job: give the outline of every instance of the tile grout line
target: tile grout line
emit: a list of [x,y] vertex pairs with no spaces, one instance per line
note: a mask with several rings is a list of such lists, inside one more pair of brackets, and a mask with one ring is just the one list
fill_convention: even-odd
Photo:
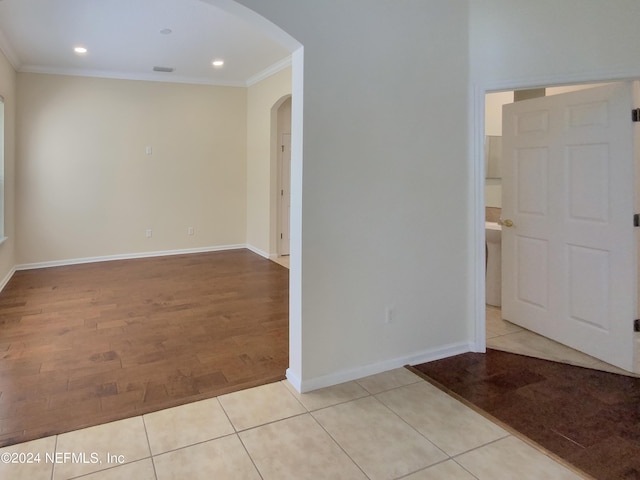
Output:
[[233,423],[228,413],[222,404],[222,403],[219,398],[219,396],[215,397],[214,397],[225,416],[225,417],[231,426],[234,431],[235,434],[238,434],[238,431],[236,427]]
[[454,461],[459,457],[493,444],[503,440],[509,437],[519,438],[518,437],[508,432],[506,435],[483,444],[462,452],[450,457]]
[[308,412],[317,424],[321,427],[346,455],[362,472],[367,478],[370,478],[359,465],[333,436],[318,420],[313,414],[313,413],[349,403],[354,402],[370,397],[372,398],[398,418],[432,445],[438,450],[442,452],[447,458],[433,464],[409,473],[398,478],[402,478],[408,476],[431,467],[437,464],[451,459],[451,457],[433,442],[421,433],[398,414],[376,397],[376,395],[407,387],[420,382],[420,377],[415,376],[419,379],[417,381],[382,390],[375,394],[372,393],[356,380],[353,381],[366,391],[368,395],[363,396],[311,411]]
[[[243,429],[238,429],[234,424],[225,408],[219,400],[219,397],[211,397],[216,399],[224,414],[232,428],[233,432],[215,437],[210,438],[186,445],[171,449],[155,454],[152,453],[152,457],[163,455],[170,453],[175,452],[216,440],[236,435],[240,440],[240,433],[250,431],[262,427],[300,416],[309,414],[310,412],[306,411],[298,414],[292,415],[286,417],[250,427]],[[304,405],[300,405],[306,409]]]
[[[432,445],[439,451],[443,453],[447,458],[447,459],[435,463],[429,466],[425,467],[425,469],[437,464],[453,458],[446,452],[437,444],[421,432],[413,425],[405,419],[398,413],[389,406],[379,399],[374,395],[373,398],[395,416],[419,435],[427,441]],[[413,384],[409,384],[402,387],[405,387]],[[385,391],[380,393],[386,393]],[[401,387],[395,387],[398,388],[403,388]]]
[[264,426],[271,425],[277,423],[294,418],[306,415],[310,415],[311,412],[306,411],[301,413],[296,414],[287,416],[279,419],[270,421],[257,425],[249,427],[239,430],[234,433],[239,434],[250,431],[260,428]]
[[[421,378],[413,373],[417,377],[416,381],[396,386],[388,389],[384,389],[376,393],[372,393],[365,387],[355,380],[364,390],[368,392],[370,397],[372,397],[381,405],[389,411],[401,421],[432,445],[439,451],[444,454],[447,458],[412,472],[406,474],[396,480],[401,479],[430,468],[441,463],[443,463],[449,460],[453,460],[451,456],[425,435],[420,432],[416,427],[412,425],[399,414],[390,407],[380,400],[377,396],[389,392],[414,385],[420,383]],[[351,401],[359,400],[358,398]]]
[[[93,472],[89,472],[78,476],[72,477],[68,480],[76,480],[81,479],[86,477],[115,469],[126,465],[130,465],[147,459],[151,460],[155,478],[157,479],[157,473],[155,469],[155,465],[153,459],[153,455],[151,452],[150,444],[147,433],[146,429],[146,425],[144,421],[143,415],[139,415],[135,417],[129,417],[132,419],[139,417],[141,417],[145,434],[149,448],[149,455],[135,460],[129,461],[125,461],[124,463],[115,465],[102,469],[97,470]],[[56,440],[56,450],[57,448],[57,438]],[[95,428],[93,427],[85,427],[88,428]]]
[[147,443],[149,450],[151,462],[155,478],[157,480],[158,478],[153,452],[150,443],[149,435],[144,417],[144,415],[140,415],[142,421],[146,439],[147,439]]
[[449,457],[446,459],[444,459],[433,464],[420,469],[413,472],[408,473],[400,477],[396,478],[392,480],[402,480],[407,478],[417,473],[425,471],[430,469],[438,465],[443,464],[447,462],[452,461],[458,465],[471,475],[474,479],[479,480],[478,477],[470,472],[464,467],[457,462],[454,458]]
[[308,412],[309,415],[317,425],[321,428],[346,456],[362,473],[367,479],[371,480],[371,476],[370,478],[363,469],[349,454],[343,447],[331,434],[315,417],[311,412]]
[[[310,409],[303,404],[302,401],[298,400],[307,411],[307,413],[311,414],[314,412],[318,412],[335,406],[342,405],[348,403],[365,398],[372,396],[374,396],[362,387],[366,394],[360,397],[355,398],[347,400],[342,400],[337,403],[321,407],[320,408]],[[330,386],[325,388],[331,388]],[[300,394],[303,395],[305,394]]]
[[312,410],[308,408],[290,392],[288,388],[286,389],[307,411],[307,413],[313,420],[329,437],[355,466],[361,471],[364,476],[368,479],[370,478],[361,467],[348,453],[323,425],[321,424],[313,414],[313,412],[317,412],[340,405],[342,405],[372,396],[371,392],[354,379],[354,382],[362,388],[367,394],[367,395],[353,399],[344,401],[318,409]]
[[454,458],[451,459],[451,460],[466,472],[474,478],[479,480],[479,477],[470,471],[463,465]]
[[143,459],[149,458],[153,459],[153,458],[176,452],[207,443],[229,437],[239,434],[235,432],[230,433],[216,437],[211,438],[193,443],[175,448],[160,452],[156,454],[152,454],[151,457],[146,457]]
[[255,469],[261,479],[264,480],[262,473],[256,464],[254,459],[246,446],[244,442],[238,433],[235,433],[236,438],[237,437]]
[[[55,435],[54,448],[53,454],[55,455],[56,451],[57,453],[57,449],[58,439],[59,435]],[[54,476],[55,464],[54,462],[51,469],[51,480],[54,480]]]

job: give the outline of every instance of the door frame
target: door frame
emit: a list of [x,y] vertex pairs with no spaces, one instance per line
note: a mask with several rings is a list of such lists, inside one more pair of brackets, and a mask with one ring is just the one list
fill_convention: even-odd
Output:
[[544,78],[507,80],[498,82],[471,82],[470,91],[470,100],[472,104],[472,113],[468,118],[468,126],[470,139],[469,158],[471,170],[469,190],[470,190],[470,243],[473,247],[471,252],[473,265],[472,285],[469,291],[472,316],[473,332],[470,345],[472,352],[486,353],[486,327],[485,294],[486,290],[485,265],[485,178],[484,152],[485,120],[485,95],[489,93],[512,90],[542,88],[558,86],[640,80],[640,69],[635,71],[621,72],[610,71]]
[[[280,201],[281,175],[280,162],[281,154],[280,150],[281,138],[281,134],[286,132],[291,135],[294,127],[293,122],[293,93],[288,93],[283,95],[275,101],[271,107],[270,114],[270,162],[269,167],[270,171],[269,198],[270,203],[269,210],[269,243],[268,254],[270,259],[275,259],[280,257],[280,243],[279,239],[280,223]],[[291,121],[286,123],[286,128],[283,128],[281,120],[281,108],[289,99],[291,102]],[[293,165],[293,142],[290,153],[290,180],[289,191],[292,192],[294,179],[291,168]],[[292,234],[292,225],[290,216],[289,222],[290,234]],[[291,244],[290,247],[290,252],[289,256],[291,256]]]
[[[289,149],[289,159],[285,163],[283,150],[279,150],[278,155],[278,188],[276,192],[277,198],[277,232],[276,230],[277,252],[278,256],[290,256],[290,247],[287,249],[287,253],[283,253],[283,246],[284,242],[283,235],[288,235],[287,242],[290,246],[290,215],[291,165],[290,147],[291,143],[291,132],[281,132],[279,135],[279,144],[281,149],[285,145],[284,138],[287,134],[289,137],[288,145]],[[289,181],[286,185],[283,177],[286,168]],[[284,202],[283,192],[286,187],[288,199],[287,203]],[[284,211],[288,209],[286,216]]]

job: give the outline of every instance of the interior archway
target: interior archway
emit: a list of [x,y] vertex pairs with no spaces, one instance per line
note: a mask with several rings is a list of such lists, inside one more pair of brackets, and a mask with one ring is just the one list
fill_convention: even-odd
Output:
[[[290,140],[288,145],[284,145],[283,135],[291,134],[291,95],[285,95],[275,102],[271,110],[271,156],[270,160],[271,182],[270,231],[270,256],[277,257],[289,254],[289,225],[289,212],[283,211],[283,203],[290,195],[290,160],[286,166],[282,160],[290,155]],[[287,152],[282,149],[286,146]]]
[[302,196],[302,173],[303,91],[303,62],[304,54],[303,45],[286,32],[265,18],[248,8],[232,0],[199,0],[205,3],[224,10],[241,18],[271,37],[290,51],[292,60],[292,102],[291,125],[291,205],[290,228],[290,264],[289,287],[289,367],[287,371],[287,377],[291,384],[299,391],[301,390],[302,355],[301,322],[301,311],[302,289],[301,284]]

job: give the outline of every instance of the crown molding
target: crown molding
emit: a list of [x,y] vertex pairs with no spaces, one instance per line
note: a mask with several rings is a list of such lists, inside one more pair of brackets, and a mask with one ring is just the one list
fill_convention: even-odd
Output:
[[282,60],[273,64],[269,67],[248,79],[245,86],[249,87],[254,85],[267,78],[292,65],[292,59],[290,55]]
[[[46,67],[35,65],[23,65],[18,68],[12,63],[15,69],[21,73],[27,73],[46,74],[70,76],[126,80],[149,81],[168,83],[193,84],[229,87],[249,87],[271,76],[292,65],[291,57],[287,57],[253,76],[249,78],[246,82],[240,81],[219,81],[198,77],[179,76],[172,73],[132,73],[113,71],[59,68],[55,67]],[[2,48],[1,37],[0,35],[0,48]]]
[[114,79],[123,80],[146,81],[169,83],[192,84],[231,87],[246,87],[245,82],[237,81],[218,81],[197,77],[191,77],[175,75],[171,73],[146,74],[98,70],[72,69],[49,67],[43,67],[35,65],[23,65],[19,70],[20,73],[30,73],[60,75],[82,77]]

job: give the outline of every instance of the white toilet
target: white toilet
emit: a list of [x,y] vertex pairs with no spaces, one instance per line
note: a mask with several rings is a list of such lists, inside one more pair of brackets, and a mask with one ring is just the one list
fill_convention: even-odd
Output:
[[502,275],[501,270],[501,225],[493,222],[485,222],[486,243],[487,247],[486,276],[486,304],[497,307],[501,306],[501,279]]

